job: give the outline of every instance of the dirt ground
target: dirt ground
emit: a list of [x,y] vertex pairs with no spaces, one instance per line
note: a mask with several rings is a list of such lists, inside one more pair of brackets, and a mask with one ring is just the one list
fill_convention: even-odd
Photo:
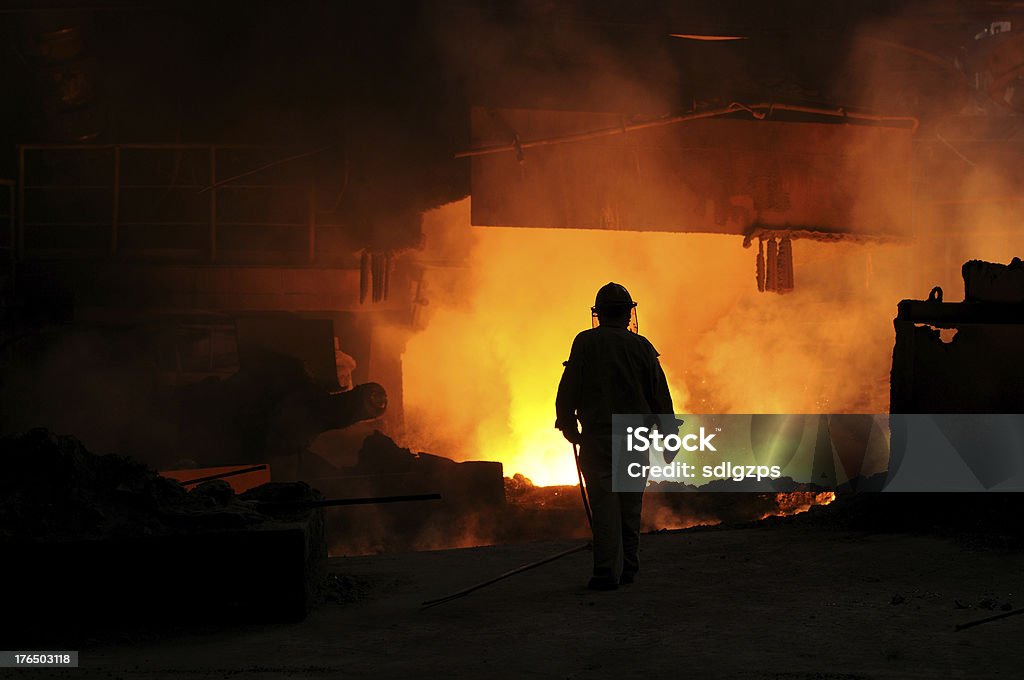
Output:
[[78,677],[101,678],[343,677],[510,678],[665,677],[815,678],[1019,677],[1023,673],[1018,648],[1024,629],[1024,615],[954,633],[954,625],[1000,612],[1002,607],[1024,606],[1024,554],[971,549],[950,540],[908,535],[869,535],[801,526],[761,526],[741,529],[702,530],[644,536],[642,544],[642,570],[636,584],[601,594],[584,590],[591,553],[577,553],[439,607],[421,610],[420,603],[570,547],[573,543],[550,543],[332,559],[329,565],[337,601],[325,603],[300,624],[252,626],[147,641],[107,642],[82,651]]

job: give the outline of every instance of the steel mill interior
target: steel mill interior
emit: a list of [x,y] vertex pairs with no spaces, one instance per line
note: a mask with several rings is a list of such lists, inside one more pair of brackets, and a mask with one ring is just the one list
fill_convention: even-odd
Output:
[[1019,677],[1024,585],[1024,3],[1008,0],[400,0],[7,0],[0,4],[0,260],[0,676],[116,678],[668,677],[811,678]]

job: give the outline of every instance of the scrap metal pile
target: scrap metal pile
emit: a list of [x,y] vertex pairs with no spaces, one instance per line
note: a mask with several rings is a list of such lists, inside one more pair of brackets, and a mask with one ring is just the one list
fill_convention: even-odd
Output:
[[214,480],[198,484],[189,491],[179,482],[163,477],[137,460],[115,455],[97,455],[90,452],[75,438],[55,435],[41,428],[22,434],[0,438],[0,464],[5,469],[0,481],[0,539],[94,539],[159,535],[251,527],[280,519],[272,504],[298,504],[320,500],[320,494],[303,483],[263,485],[238,496],[224,480]]
[[12,635],[48,634],[73,636],[107,626],[154,624],[191,620],[201,604],[205,620],[213,610],[225,619],[292,620],[303,617],[319,596],[322,563],[327,556],[321,495],[303,483],[269,483],[237,495],[223,479],[203,482],[190,491],[134,460],[114,455],[98,456],[86,450],[76,439],[34,429],[26,434],[0,438],[0,545],[12,588],[5,627],[17,623],[18,629],[3,632]]
[[189,492],[180,483],[161,476],[141,462],[121,456],[92,454],[75,438],[55,435],[38,428],[23,435],[6,437],[0,440],[0,462],[5,470],[0,482],[0,539],[75,539],[142,536],[203,530],[240,528],[268,521],[255,502],[236,496],[226,482],[215,480],[198,485]]

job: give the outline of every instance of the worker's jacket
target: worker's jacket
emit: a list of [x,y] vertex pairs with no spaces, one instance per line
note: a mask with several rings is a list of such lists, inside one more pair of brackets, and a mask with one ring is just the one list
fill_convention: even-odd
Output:
[[585,436],[603,436],[612,433],[612,414],[673,414],[673,406],[667,382],[658,358],[659,354],[646,338],[627,329],[602,325],[579,333],[574,340],[558,389],[556,400],[556,428],[575,431],[578,418]]

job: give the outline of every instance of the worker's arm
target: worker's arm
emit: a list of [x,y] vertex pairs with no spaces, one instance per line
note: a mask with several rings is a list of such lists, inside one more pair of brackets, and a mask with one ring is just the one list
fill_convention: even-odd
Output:
[[[653,413],[665,415],[674,413],[673,403],[665,374],[658,359],[659,353],[651,344],[651,368],[650,385],[648,397]],[[677,432],[678,428],[674,416],[670,422],[661,422],[661,431],[666,434]]]
[[556,418],[555,427],[561,431],[567,440],[577,444],[580,438],[576,414],[582,387],[583,354],[582,343],[578,335],[573,343],[568,360],[563,363],[564,367],[563,372],[558,388],[556,398]]
[[[675,418],[672,400],[666,377],[658,359],[658,352],[652,348],[651,393],[649,397],[653,412],[662,416],[658,425],[659,432],[666,436],[674,434],[678,434],[680,421]],[[665,462],[670,463],[675,459],[677,452],[665,450],[663,454]]]
[[654,401],[653,403],[655,412],[659,414],[674,414],[674,409],[672,400],[666,377],[658,359],[654,358],[654,379],[653,383]]

